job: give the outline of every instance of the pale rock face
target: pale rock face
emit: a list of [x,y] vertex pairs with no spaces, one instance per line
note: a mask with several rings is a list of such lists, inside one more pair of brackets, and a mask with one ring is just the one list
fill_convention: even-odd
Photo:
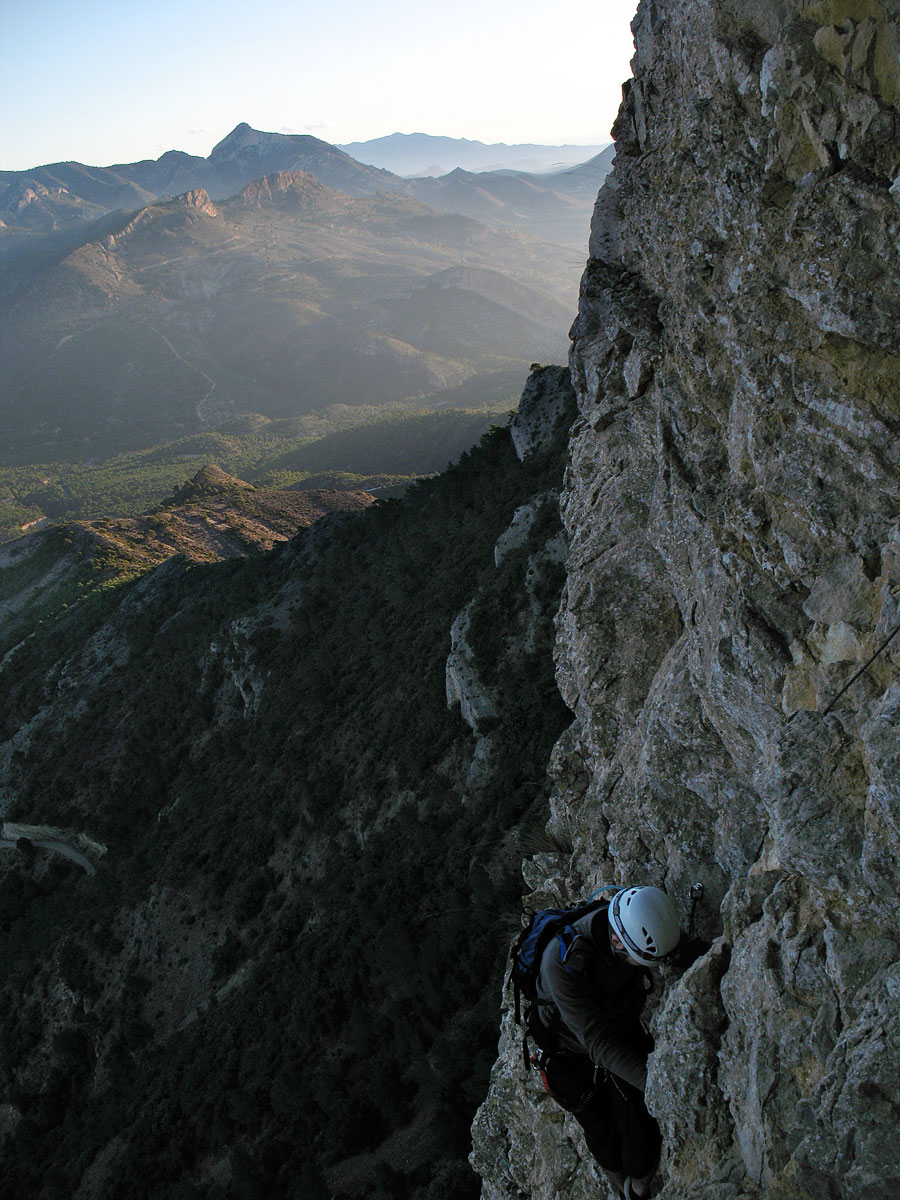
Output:
[[[517,659],[538,653],[537,643],[550,612],[545,591],[548,573],[559,570],[566,556],[567,538],[559,526],[559,497],[557,489],[549,489],[515,510],[508,527],[501,533],[494,546],[494,563],[498,571],[507,566],[516,573],[517,582],[512,586],[517,608],[516,634],[504,646],[505,656]],[[499,716],[497,689],[484,679],[471,636],[473,616],[483,600],[479,591],[456,616],[450,630],[450,650],[444,667],[447,707],[456,707],[476,738],[467,778],[466,793],[476,790],[490,778],[497,749],[495,732]],[[511,422],[512,439],[520,461],[536,453],[549,450],[559,432],[559,422],[573,401],[569,372],[560,366],[535,367],[526,385],[518,412]],[[521,562],[515,563],[516,555],[521,554]]]
[[[596,206],[571,363],[582,419],[575,427],[562,506],[570,543],[556,648],[560,691],[576,718],[554,751],[550,832],[572,852],[536,858],[525,867],[529,906],[577,898],[606,881],[661,884],[683,906],[693,880],[706,884],[699,926],[713,948],[682,976],[671,971],[653,1011],[648,1101],[665,1134],[658,1195],[664,1200],[858,1200],[900,1195],[900,635],[887,641],[900,622],[900,207],[900,76],[897,7],[885,0],[643,0],[634,24],[637,53],[617,123],[615,169]],[[472,1163],[483,1174],[485,1199],[605,1196],[579,1135],[527,1079],[508,1011],[489,1095],[475,1122]],[[832,706],[845,684],[880,649],[874,661]]]
[[546,493],[516,510],[508,527],[496,542],[494,552],[495,565],[499,567],[508,555],[525,544],[534,525],[538,510],[552,498]]
[[532,454],[547,445],[571,395],[571,385],[568,372],[557,366],[543,367],[535,363],[522,394],[519,405],[510,422],[511,437],[519,460],[523,461]]
[[204,188],[196,188],[188,191],[177,198],[177,202],[183,207],[201,212],[211,217],[218,217],[218,211]]
[[469,626],[471,605],[467,605],[456,617],[451,627],[451,650],[446,663],[446,690],[448,707],[459,704],[462,718],[477,736],[479,729],[479,723],[496,717],[496,709],[489,690],[481,683],[475,664],[475,657],[467,637]]
[[203,686],[207,687],[215,666],[222,676],[215,697],[215,706],[218,719],[225,719],[229,713],[236,711],[245,716],[252,715],[258,709],[265,686],[265,679],[254,661],[248,638],[254,627],[254,622],[244,618],[233,622],[228,631],[227,640],[211,644],[204,666]]

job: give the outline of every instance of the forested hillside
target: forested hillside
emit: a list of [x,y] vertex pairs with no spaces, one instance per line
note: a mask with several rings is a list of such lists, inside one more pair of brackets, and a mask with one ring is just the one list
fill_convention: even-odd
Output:
[[[569,406],[552,440],[519,463],[507,429],[495,429],[446,473],[359,514],[332,516],[265,556],[207,566],[174,559],[133,584],[94,597],[10,652],[0,668],[4,696],[0,781],[3,817],[86,834],[97,847],[95,875],[23,840],[0,854],[0,1139],[0,1197],[62,1198],[411,1197],[422,1200],[475,1197],[480,1185],[467,1164],[469,1122],[484,1092],[496,1042],[498,987],[505,950],[497,916],[516,909],[523,821],[545,810],[544,764],[568,716],[555,688],[549,649],[562,576],[556,492],[561,482]],[[445,674],[453,619],[468,604],[467,666],[491,701],[479,714],[447,704]],[[566,393],[568,372],[544,368],[529,386]],[[523,505],[527,513],[495,559],[494,545]]]
[[142,515],[163,501],[205,462],[213,461],[231,473],[259,487],[276,488],[379,490],[401,488],[418,476],[439,472],[479,439],[489,427],[515,407],[517,392],[504,377],[486,385],[478,406],[470,409],[444,408],[437,412],[405,412],[395,406],[336,406],[304,418],[275,421],[250,413],[214,431],[199,433],[141,451],[85,461],[47,460],[0,468],[0,543],[13,539],[49,521]]

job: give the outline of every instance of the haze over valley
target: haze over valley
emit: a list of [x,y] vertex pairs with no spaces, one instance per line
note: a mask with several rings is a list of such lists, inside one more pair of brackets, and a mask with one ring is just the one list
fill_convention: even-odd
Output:
[[510,145],[502,143],[486,144],[477,140],[437,137],[420,133],[407,134],[395,133],[385,137],[343,144],[339,147],[359,161],[409,177],[444,175],[457,168],[480,172],[500,171],[551,172],[578,165],[602,152],[606,145],[546,146],[532,144]]
[[[68,162],[0,175],[0,254],[5,262],[3,286],[0,535],[7,537],[47,517],[113,515],[86,496],[85,471],[166,445],[181,445],[176,459],[208,455],[190,439],[212,433],[251,439],[220,464],[256,483],[302,484],[304,471],[272,478],[270,470],[310,439],[392,418],[407,417],[379,460],[320,463],[318,468],[356,477],[325,481],[359,488],[361,476],[410,477],[404,440],[427,412],[482,413],[475,437],[514,405],[530,363],[564,359],[593,198],[612,158],[609,150],[579,166],[538,176],[507,170],[477,174],[458,167],[442,178],[405,179],[365,164],[314,137],[261,132],[242,123],[204,159],[174,151],[150,161],[99,168]],[[102,492],[115,513],[136,515],[182,480],[169,471],[159,491]],[[435,138],[436,148],[469,161],[473,143]],[[471,422],[461,442],[435,444],[452,458],[472,442]],[[527,147],[548,162],[557,148]]]

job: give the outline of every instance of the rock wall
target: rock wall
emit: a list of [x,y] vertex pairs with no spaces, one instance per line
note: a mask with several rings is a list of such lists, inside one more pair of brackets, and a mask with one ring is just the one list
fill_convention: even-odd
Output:
[[[575,720],[553,753],[552,848],[524,864],[529,906],[575,898],[604,882],[659,883],[685,905],[692,881],[706,885],[699,926],[713,949],[680,977],[671,972],[654,1012],[648,1098],[666,1138],[657,1194],[666,1199],[862,1200],[900,1195],[900,864],[900,635],[900,510],[900,89],[898,4],[882,0],[642,0],[633,25],[637,53],[616,126],[616,166],[597,202],[570,363],[582,418],[573,433],[563,509],[570,540],[567,587],[557,626],[558,682]],[[575,1127],[524,1075],[516,1032],[507,1011],[490,1093],[475,1122],[472,1162],[484,1178],[483,1199],[573,1200],[606,1194]]]

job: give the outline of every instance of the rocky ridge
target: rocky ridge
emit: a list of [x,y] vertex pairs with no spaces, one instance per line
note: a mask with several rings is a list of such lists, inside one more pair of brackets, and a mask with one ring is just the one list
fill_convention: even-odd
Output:
[[[658,1195],[665,1200],[828,1200],[895,1196],[900,1188],[898,1061],[900,958],[896,920],[900,818],[900,461],[896,447],[900,409],[900,83],[896,5],[870,0],[738,4],[729,0],[643,0],[635,20],[636,58],[617,123],[615,170],[598,198],[574,339],[572,370],[582,418],[573,433],[563,508],[570,545],[556,647],[559,686],[576,719],[554,749],[550,830],[559,845],[524,864],[529,906],[574,898],[606,882],[662,884],[683,904],[695,879],[706,885],[699,926],[713,948],[682,976],[670,975],[653,1013],[648,1102],[665,1134]],[[518,1038],[507,1012],[490,1093],[475,1122],[472,1162],[484,1178],[483,1199],[579,1200],[605,1194],[576,1127],[522,1073]]]
[[351,203],[345,195],[322,184],[309,172],[299,171],[279,171],[248,183],[240,192],[238,202],[245,207],[261,208],[270,205],[288,209],[317,211],[346,209]]
[[254,555],[270,550],[328,514],[360,512],[375,501],[370,493],[358,490],[286,490],[258,488],[209,463],[151,512],[137,517],[111,517],[70,521],[43,528],[0,547],[0,662],[41,622],[101,591],[141,575],[177,556],[183,562],[208,563]]

